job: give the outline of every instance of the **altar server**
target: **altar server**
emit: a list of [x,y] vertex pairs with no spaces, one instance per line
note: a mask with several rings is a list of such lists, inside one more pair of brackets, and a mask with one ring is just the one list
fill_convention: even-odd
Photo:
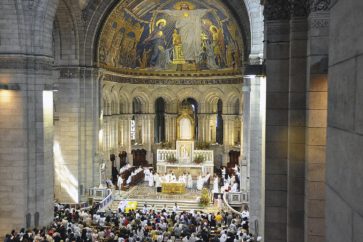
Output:
[[188,172],[187,179],[187,188],[192,189],[193,187],[193,182],[192,175],[189,173]]
[[122,186],[123,182],[123,180],[121,176],[122,175],[118,175],[117,186],[120,191],[121,191]]
[[151,173],[150,173],[148,181],[149,185],[149,187],[153,187],[154,185],[154,175]]
[[204,180],[205,182],[204,177],[203,178],[201,174],[198,178],[197,183],[197,188],[198,190],[202,190],[204,185]]
[[213,188],[213,193],[219,193],[219,179],[217,175],[214,175]]

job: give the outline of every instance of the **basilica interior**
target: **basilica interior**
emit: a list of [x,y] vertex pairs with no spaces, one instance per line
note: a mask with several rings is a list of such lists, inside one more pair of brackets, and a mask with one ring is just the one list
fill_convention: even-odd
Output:
[[[35,0],[12,1],[0,0],[0,239],[12,230],[47,227],[54,219],[54,203],[78,207],[98,201],[102,209],[118,210],[116,205],[126,199],[139,202],[139,207],[146,201],[153,206],[172,206],[176,201],[185,209],[191,209],[204,196],[198,182],[203,178],[209,177],[201,186],[207,188],[207,203],[210,209],[217,209],[213,178],[238,177],[238,189],[220,190],[225,210],[239,217],[243,209],[249,210],[249,231],[264,242],[357,242],[363,240],[363,175],[363,136],[362,85],[363,21],[359,16],[363,9],[361,0],[117,0]],[[163,191],[161,196],[155,181],[148,183],[149,172],[182,177],[186,187],[168,181],[160,185]],[[117,175],[124,180],[118,186]]]

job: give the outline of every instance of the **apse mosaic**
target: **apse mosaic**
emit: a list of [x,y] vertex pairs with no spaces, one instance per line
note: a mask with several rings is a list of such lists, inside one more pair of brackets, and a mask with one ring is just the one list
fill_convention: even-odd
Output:
[[188,1],[168,0],[126,0],[120,2],[109,16],[101,32],[98,48],[98,59],[100,66],[106,67],[137,70],[193,71],[210,70],[216,71],[230,69],[238,70],[242,62],[243,43],[239,30],[235,22],[223,5],[214,0],[192,0]]

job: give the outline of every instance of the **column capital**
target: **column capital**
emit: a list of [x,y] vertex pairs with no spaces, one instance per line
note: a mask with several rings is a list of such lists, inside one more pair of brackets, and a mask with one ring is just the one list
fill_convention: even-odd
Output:
[[309,5],[307,1],[305,0],[290,0],[290,13],[292,18],[303,18],[307,17],[309,10]]
[[279,20],[289,20],[290,18],[290,10],[289,1],[287,0],[264,0],[263,5],[264,3],[264,11],[263,13],[266,19],[266,20],[270,21]]
[[317,12],[325,12],[329,10],[329,5],[330,7],[331,0],[308,0],[309,8],[310,13]]

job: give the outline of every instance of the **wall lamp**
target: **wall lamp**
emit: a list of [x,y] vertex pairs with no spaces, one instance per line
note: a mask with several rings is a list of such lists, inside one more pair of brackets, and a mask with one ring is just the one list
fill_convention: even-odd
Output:
[[0,90],[13,90],[17,91],[20,90],[20,85],[15,83],[3,84],[5,83],[0,83]]

